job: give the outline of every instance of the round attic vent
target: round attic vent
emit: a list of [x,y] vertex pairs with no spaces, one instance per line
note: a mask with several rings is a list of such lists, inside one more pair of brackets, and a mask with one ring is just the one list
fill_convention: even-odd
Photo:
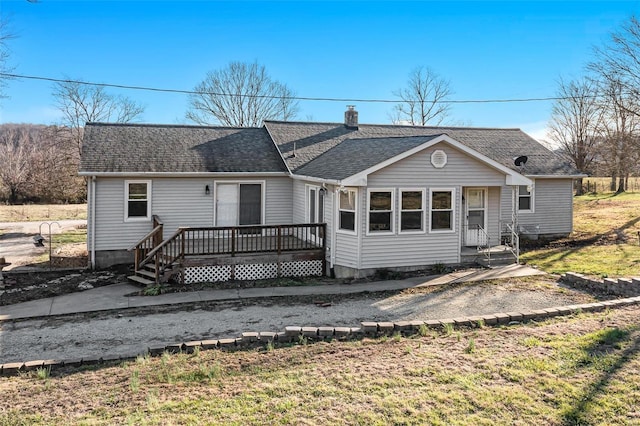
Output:
[[447,163],[447,157],[446,153],[442,150],[435,150],[431,155],[431,163],[434,167],[439,169],[444,167]]

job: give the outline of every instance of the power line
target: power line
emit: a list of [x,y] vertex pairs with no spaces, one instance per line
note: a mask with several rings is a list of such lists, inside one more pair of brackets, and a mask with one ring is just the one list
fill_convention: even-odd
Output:
[[[240,96],[240,94],[217,92],[199,91],[176,89],[157,88],[153,87],[125,85],[108,83],[98,83],[67,79],[60,79],[48,77],[6,73],[0,73],[0,77],[20,79],[25,79],[54,82],[57,83],[68,83],[104,87],[123,89],[170,93],[202,95],[227,96]],[[355,103],[398,103],[403,101],[400,99],[368,99],[346,98],[318,97],[288,96],[282,97],[267,95],[249,95],[243,94],[242,96],[248,97],[274,99],[281,99],[305,101],[321,101]],[[440,100],[439,103],[459,104],[480,103],[504,103],[527,102],[554,101],[558,100],[571,99],[571,97],[538,97],[536,98],[489,99],[447,100]]]

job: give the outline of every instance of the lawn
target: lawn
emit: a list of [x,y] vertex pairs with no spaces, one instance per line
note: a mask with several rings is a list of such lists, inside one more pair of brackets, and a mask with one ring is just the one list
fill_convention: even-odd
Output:
[[530,265],[534,265],[548,272],[559,273],[570,271],[601,277],[628,277],[640,275],[640,249],[639,244],[640,220],[640,193],[624,193],[616,196],[612,194],[591,194],[574,198],[574,231],[570,237],[533,250],[523,252],[521,259]]
[[271,347],[233,352],[214,350],[175,355],[165,354],[157,358],[141,357],[133,361],[92,368],[32,372],[16,377],[0,377],[0,393],[8,404],[0,405],[0,425],[41,424],[222,424],[249,425],[275,424],[354,425],[420,424],[451,425],[537,424],[554,425],[593,424],[638,424],[640,420],[640,359],[638,348],[640,344],[639,307],[594,314],[583,314],[523,325],[495,328],[478,328],[446,333],[427,330],[421,335],[406,337],[397,336],[359,341],[305,344],[288,347]]
[[43,205],[30,204],[26,205],[6,205],[0,204],[0,222],[46,221],[52,221],[70,219],[87,219],[87,204]]

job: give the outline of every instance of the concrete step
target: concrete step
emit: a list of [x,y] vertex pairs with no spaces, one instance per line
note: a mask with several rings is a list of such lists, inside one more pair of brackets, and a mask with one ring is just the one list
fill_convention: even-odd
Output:
[[484,256],[480,256],[476,259],[476,263],[482,266],[490,268],[498,266],[503,266],[513,264],[516,262],[515,256],[511,255],[513,254],[494,256],[492,253],[490,261]]
[[142,284],[146,286],[154,285],[156,281],[144,278],[137,275],[136,275],[127,276],[129,280],[139,284]]

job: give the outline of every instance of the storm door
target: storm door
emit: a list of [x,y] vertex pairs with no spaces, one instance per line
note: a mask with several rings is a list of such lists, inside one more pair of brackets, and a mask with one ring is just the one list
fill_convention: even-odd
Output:
[[467,188],[465,192],[466,209],[465,240],[465,246],[487,245],[487,203],[486,198],[487,190],[484,188]]

